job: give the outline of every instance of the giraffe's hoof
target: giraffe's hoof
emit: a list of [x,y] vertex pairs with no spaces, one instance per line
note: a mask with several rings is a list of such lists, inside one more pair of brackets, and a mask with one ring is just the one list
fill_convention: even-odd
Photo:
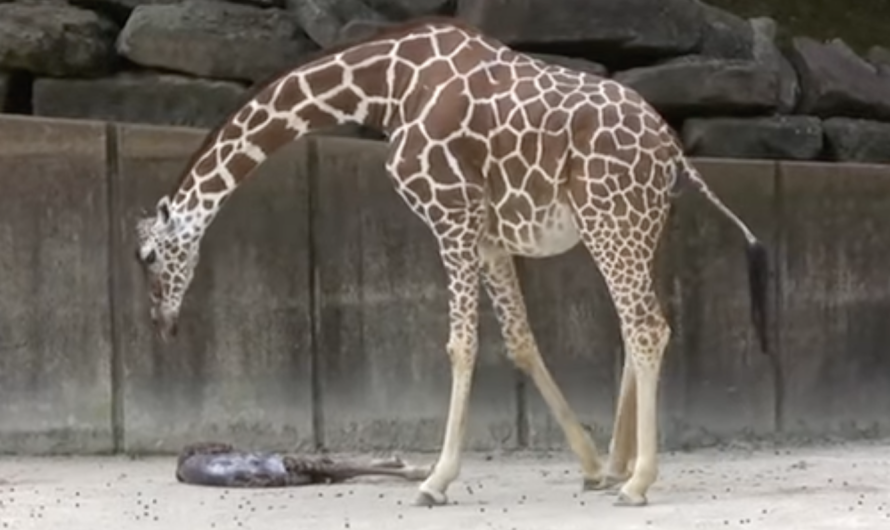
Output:
[[443,506],[447,504],[447,496],[443,493],[439,492],[427,491],[420,490],[414,502],[415,506],[426,507]]
[[630,494],[622,490],[614,503],[615,506],[624,507],[641,507],[647,505],[648,502],[645,495],[638,495]]
[[598,479],[585,478],[583,482],[582,491],[614,491],[614,487],[623,483],[625,479],[608,475],[606,475]]

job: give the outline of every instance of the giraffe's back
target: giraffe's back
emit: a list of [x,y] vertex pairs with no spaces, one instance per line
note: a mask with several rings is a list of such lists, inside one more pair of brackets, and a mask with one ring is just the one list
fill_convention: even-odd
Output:
[[[643,158],[666,159],[674,155],[674,139],[658,114],[635,93],[613,81],[547,64],[518,53],[502,53],[506,65],[496,69],[495,76],[501,80],[501,87],[489,101],[481,101],[478,105],[489,106],[495,117],[490,135],[490,150],[486,176],[489,204],[489,237],[493,242],[515,254],[536,257],[550,256],[567,251],[580,241],[572,200],[579,188],[610,190],[631,185],[631,178],[660,178],[651,174],[638,177],[632,167]],[[658,186],[666,193],[671,184],[666,180]]]
[[[577,200],[600,193],[598,207],[609,208],[609,194],[634,187],[633,180],[660,179],[664,182],[643,182],[659,197],[635,200],[655,204],[665,200],[670,184],[665,172],[646,170],[666,167],[676,148],[669,129],[658,114],[638,94],[616,82],[546,63],[515,51],[480,34],[446,25],[435,28],[431,42],[423,41],[424,53],[418,53],[416,76],[407,76],[395,152],[391,169],[397,176],[400,191],[416,211],[430,211],[431,200],[450,202],[483,191],[488,204],[488,240],[514,254],[539,257],[566,252],[581,240],[576,223]],[[436,168],[435,180],[449,187],[433,195],[424,168]],[[652,158],[648,163],[638,164],[645,157]]]

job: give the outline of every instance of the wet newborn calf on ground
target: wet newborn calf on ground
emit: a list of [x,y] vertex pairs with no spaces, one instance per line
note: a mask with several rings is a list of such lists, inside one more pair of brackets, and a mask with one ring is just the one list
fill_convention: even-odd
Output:
[[186,446],[179,454],[176,472],[176,479],[183,483],[208,486],[254,488],[296,486],[335,483],[361,476],[392,476],[414,481],[424,480],[429,474],[430,469],[411,466],[396,458],[371,460],[367,463],[337,461],[325,456],[309,457],[237,450],[231,444],[212,442],[203,442]]

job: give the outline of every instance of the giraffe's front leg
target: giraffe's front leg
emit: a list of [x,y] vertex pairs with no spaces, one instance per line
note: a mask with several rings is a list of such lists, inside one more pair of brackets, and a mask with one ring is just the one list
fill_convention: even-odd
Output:
[[465,433],[471,385],[477,350],[477,340],[479,261],[475,246],[457,245],[443,245],[442,257],[448,276],[450,333],[447,348],[452,370],[452,388],[444,441],[438,461],[429,477],[420,485],[416,504],[424,506],[447,504],[446,489],[457,477],[460,469],[461,451]]
[[598,452],[592,439],[584,429],[550,373],[540,353],[528,321],[526,309],[512,256],[504,251],[484,243],[481,248],[482,267],[484,284],[491,299],[501,326],[501,332],[511,358],[515,365],[531,378],[563,432],[570,448],[580,460],[583,473],[583,486],[586,490],[592,485],[599,485],[605,481]]

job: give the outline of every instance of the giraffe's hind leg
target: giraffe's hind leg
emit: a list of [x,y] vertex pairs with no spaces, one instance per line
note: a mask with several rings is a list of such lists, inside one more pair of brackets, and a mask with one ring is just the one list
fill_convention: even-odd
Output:
[[665,202],[650,202],[646,211],[632,211],[628,205],[644,203],[639,197],[632,197],[632,191],[620,198],[625,207],[624,215],[591,206],[576,207],[577,218],[583,241],[603,274],[618,315],[627,359],[621,389],[612,446],[615,451],[610,455],[608,469],[614,480],[623,478],[621,472],[628,467],[631,449],[635,447],[636,457],[630,477],[622,486],[616,504],[638,506],[647,504],[647,491],[657,478],[657,392],[662,358],[671,333],[659,303],[653,281],[654,256],[667,215],[668,208]]
[[612,437],[609,449],[609,455],[604,476],[599,483],[589,484],[588,489],[597,490],[611,490],[616,486],[623,484],[629,477],[632,470],[630,466],[637,449],[636,430],[637,426],[636,393],[636,381],[633,364],[631,357],[625,356]]
[[570,447],[579,459],[583,470],[585,487],[603,482],[600,459],[593,441],[583,428],[550,374],[540,354],[528,322],[526,309],[512,256],[504,251],[484,243],[481,248],[483,280],[501,326],[501,332],[511,359],[517,367],[532,379],[562,430]]

